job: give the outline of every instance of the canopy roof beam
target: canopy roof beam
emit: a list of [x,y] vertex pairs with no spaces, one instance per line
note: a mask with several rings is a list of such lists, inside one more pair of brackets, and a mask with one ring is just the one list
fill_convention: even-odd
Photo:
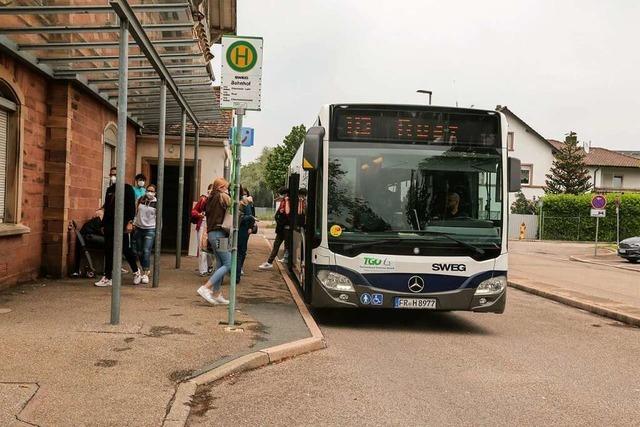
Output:
[[[20,6],[0,7],[0,15],[31,15],[54,14],[87,14],[114,13],[114,10],[109,6],[85,5],[57,5],[55,6]],[[137,12],[178,12],[190,9],[189,3],[168,3],[164,4],[144,4],[130,5],[130,7]]]
[[[98,33],[119,32],[119,26],[34,26],[30,27],[0,28],[0,34],[64,34],[87,33]],[[171,24],[149,24],[143,26],[146,32],[163,31],[185,31],[193,29],[193,23],[173,23]]]
[[[38,59],[38,62],[45,63],[59,63],[84,62],[107,61],[116,61],[119,59],[117,55],[84,56],[78,55],[80,56],[60,57],[50,57]],[[201,53],[186,53],[176,53],[162,54],[161,57],[164,60],[182,60],[202,57]],[[146,56],[142,54],[137,54],[135,55],[130,55],[129,60],[147,60]]]
[[[63,42],[45,43],[19,44],[18,47],[21,50],[55,50],[78,49],[115,49],[119,45],[117,41],[101,41],[99,42]],[[160,47],[189,47],[198,43],[198,39],[189,38],[191,39],[158,40],[157,40],[152,43]],[[129,41],[129,47],[136,47],[142,49],[136,41]]]

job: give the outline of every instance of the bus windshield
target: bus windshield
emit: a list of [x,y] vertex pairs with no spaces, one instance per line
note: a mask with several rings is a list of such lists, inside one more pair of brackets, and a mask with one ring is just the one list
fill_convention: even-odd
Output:
[[502,166],[500,149],[496,148],[473,146],[386,144],[378,142],[332,142],[329,148],[328,229],[339,225],[340,236],[330,233],[329,239],[366,241],[373,239],[406,239],[427,238],[431,240],[445,240],[444,233],[467,243],[500,245],[501,239],[502,217]]

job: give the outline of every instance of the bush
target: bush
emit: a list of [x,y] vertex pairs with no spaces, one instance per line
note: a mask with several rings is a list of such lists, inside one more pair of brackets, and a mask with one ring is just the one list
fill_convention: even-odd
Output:
[[[595,240],[596,219],[590,216],[592,193],[581,195],[544,195],[543,200],[543,234],[542,239],[557,240],[572,240],[591,241]],[[599,225],[599,241],[616,241],[616,213],[614,200],[616,196],[620,196],[620,240],[630,237],[640,235],[640,193],[616,194],[607,194],[606,218],[600,218]]]
[[522,214],[529,215],[536,214],[536,205],[534,201],[526,199],[525,195],[521,191],[516,194],[516,200],[512,203],[511,208],[511,213],[516,214]]

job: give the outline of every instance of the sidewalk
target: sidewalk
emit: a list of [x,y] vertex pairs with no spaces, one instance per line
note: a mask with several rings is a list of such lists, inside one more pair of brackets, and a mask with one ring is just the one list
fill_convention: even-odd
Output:
[[[605,264],[615,262],[610,251],[603,248],[594,260],[593,253],[593,244],[538,242],[510,242],[509,282],[511,286],[604,316],[610,317],[640,327],[640,277],[636,271]],[[577,258],[590,262],[577,262],[571,260]]]
[[[229,359],[270,346],[310,336],[279,272],[257,272],[255,268],[267,258],[268,248],[262,236],[253,236],[242,281],[238,288],[237,318],[245,332],[228,332],[218,323],[227,321],[227,308],[207,304],[195,291],[206,279],[195,275],[196,259],[184,257],[182,270],[173,270],[174,257],[164,257],[160,287],[156,289],[129,286],[131,275],[123,275],[121,325],[109,326],[110,289],[95,288],[89,280],[40,281],[0,292],[0,361],[0,425],[120,425],[161,426],[179,382],[219,365]],[[228,295],[226,283],[222,291]]]

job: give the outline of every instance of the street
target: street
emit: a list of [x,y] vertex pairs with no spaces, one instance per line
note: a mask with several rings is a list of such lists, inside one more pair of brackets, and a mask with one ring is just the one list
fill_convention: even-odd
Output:
[[640,348],[640,330],[510,288],[507,309],[503,315],[450,313],[351,311],[315,314],[329,344],[328,349],[265,368],[225,379],[203,390],[189,420],[189,425],[470,425],[494,424],[579,425],[635,425],[640,417],[640,376],[637,365]]

